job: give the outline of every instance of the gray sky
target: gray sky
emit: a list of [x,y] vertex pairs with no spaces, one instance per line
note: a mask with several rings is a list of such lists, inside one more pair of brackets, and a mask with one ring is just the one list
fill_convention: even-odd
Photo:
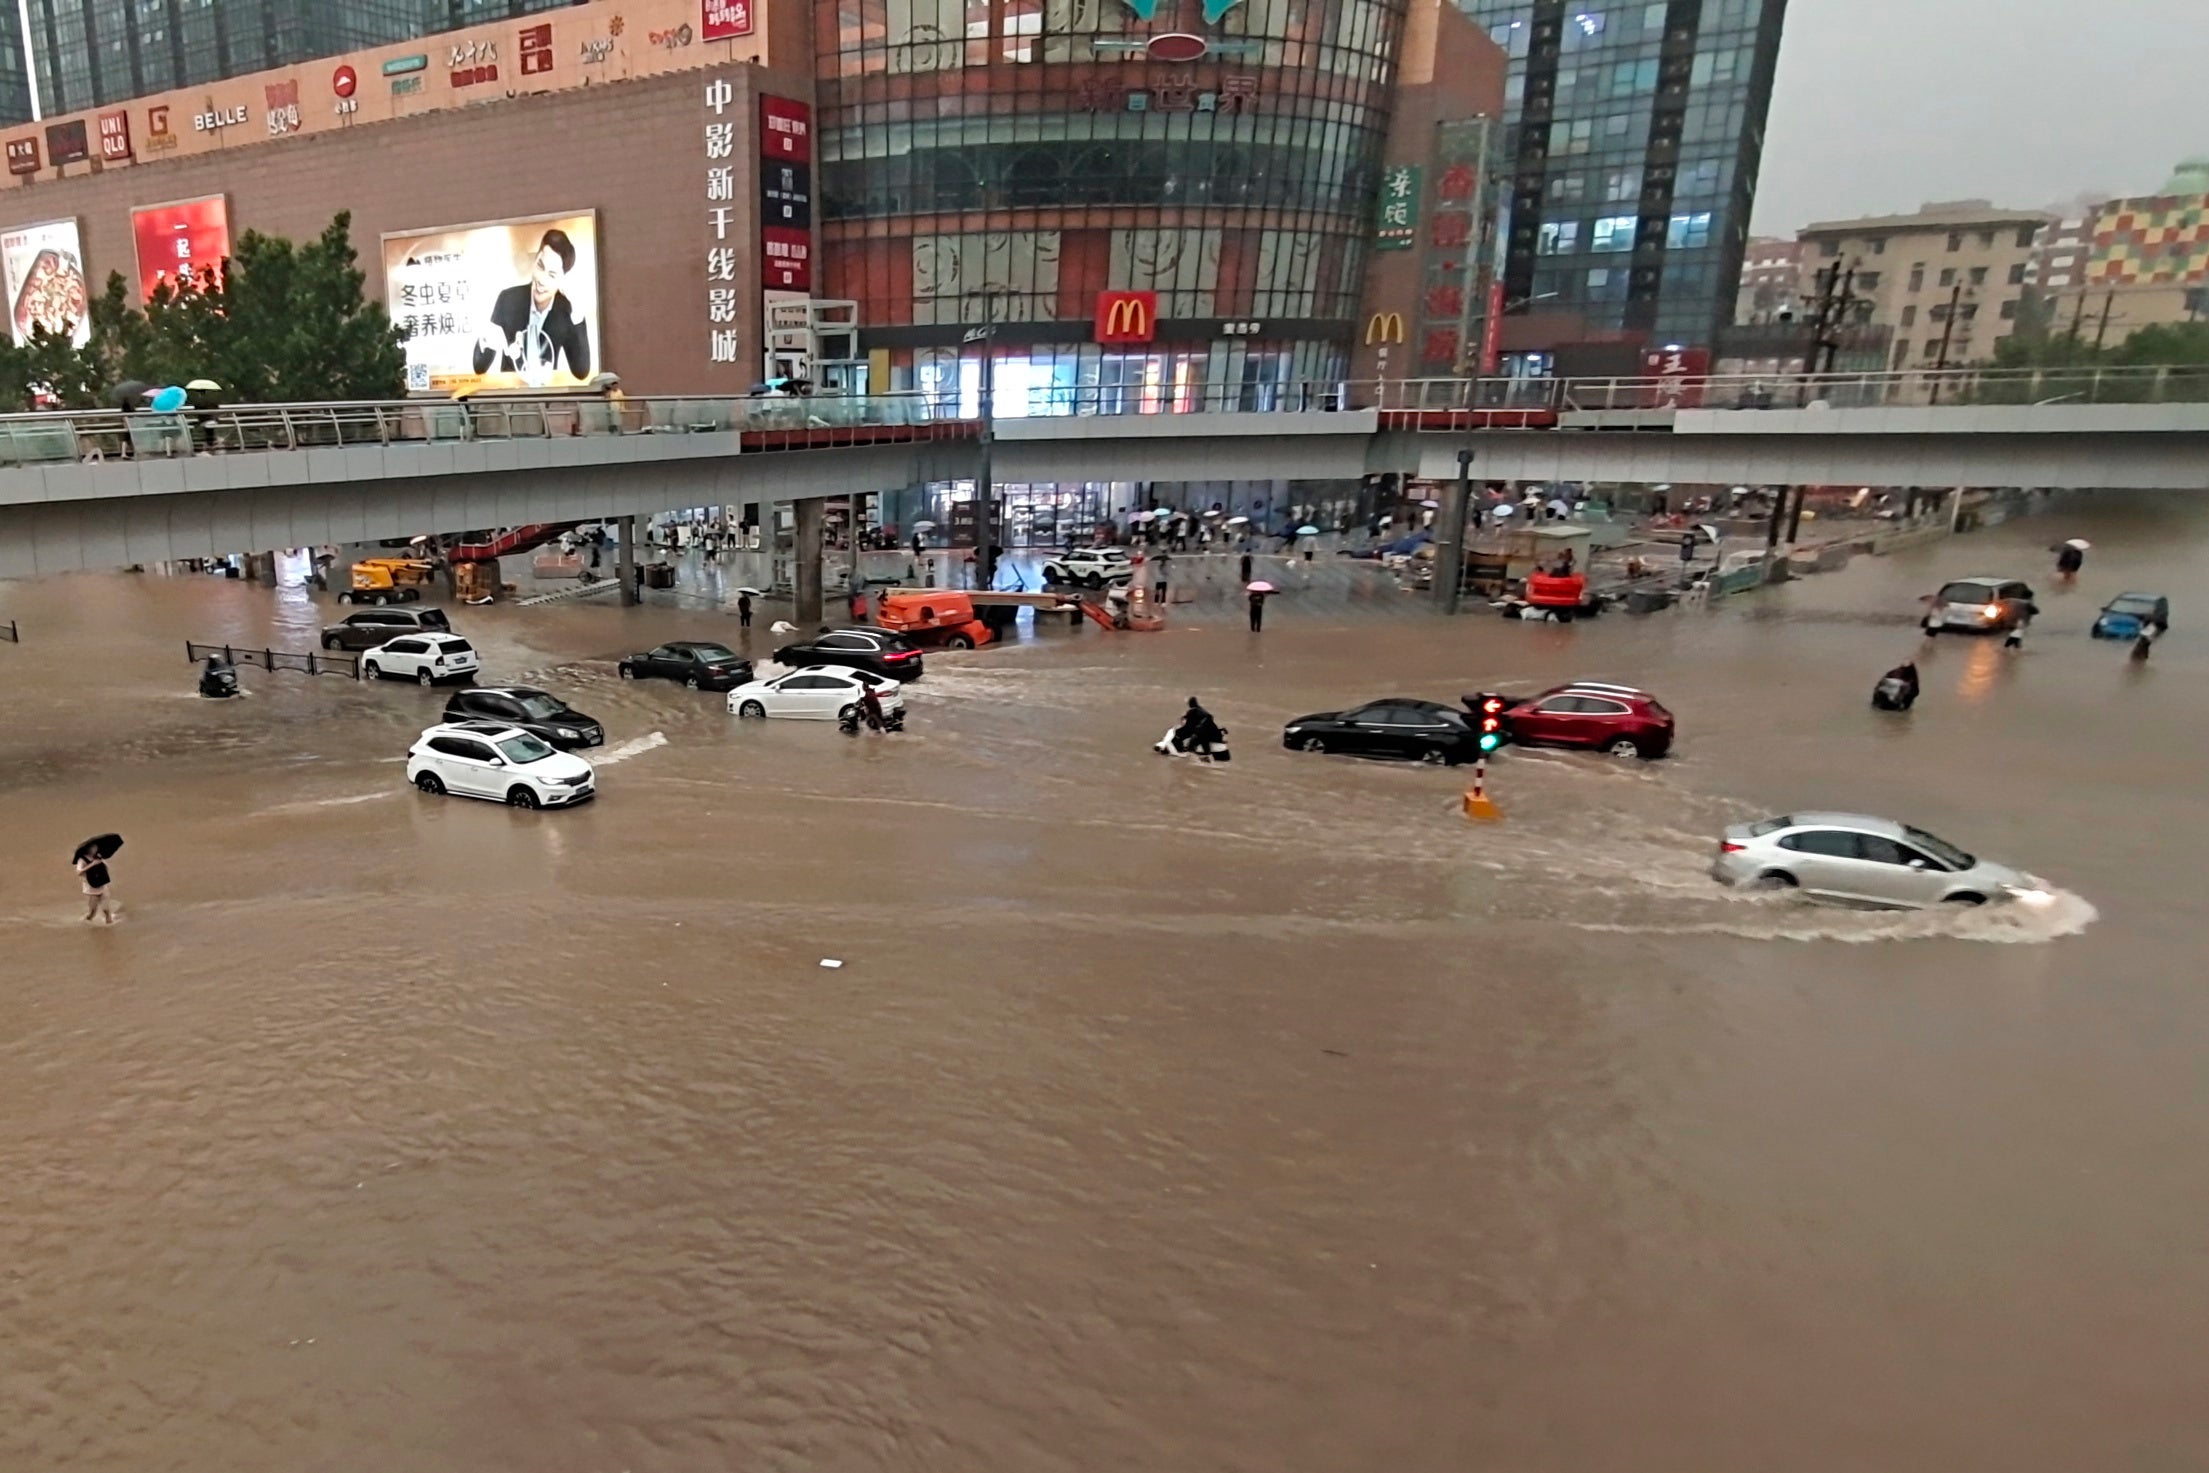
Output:
[[2091,190],[2121,195],[2153,191],[2181,157],[2209,153],[2209,104],[2204,103],[2203,70],[2209,59],[2209,0],[1790,0],[1754,217],[1757,234],[1788,235],[1811,220],[1907,212],[1930,199],[1987,198],[2002,206],[2030,209]]

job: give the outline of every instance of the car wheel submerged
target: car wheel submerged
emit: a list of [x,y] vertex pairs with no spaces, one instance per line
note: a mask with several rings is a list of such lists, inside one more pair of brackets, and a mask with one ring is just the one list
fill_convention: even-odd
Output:
[[1300,741],[1298,745],[1300,750],[1310,753],[1324,753],[1327,749],[1324,740],[1317,736],[1307,736]]
[[700,677],[694,673],[686,676],[684,683],[687,689],[694,690],[698,690],[700,683]]
[[1767,871],[1758,877],[1754,887],[1759,890],[1769,892],[1791,891],[1799,888],[1799,881],[1792,875],[1784,871]]
[[1619,758],[1639,758],[1644,756],[1640,744],[1633,739],[1621,737],[1610,742],[1603,749],[1607,755]]
[[1942,904],[1968,908],[1981,906],[1987,903],[1985,896],[1972,892],[1964,892],[1943,897]]
[[423,793],[433,795],[442,795],[445,791],[445,787],[440,778],[433,773],[425,771],[416,776],[414,785]]
[[636,676],[632,667],[625,663],[618,667],[619,678],[626,680],[634,680]]
[[525,786],[518,785],[508,791],[506,798],[507,805],[515,808],[533,810],[541,806],[535,793]]
[[417,671],[417,680],[419,685],[426,688],[433,684],[434,678],[432,671],[427,668],[422,668]]
[[961,633],[950,636],[946,642],[948,648],[955,650],[970,650],[975,647],[973,639],[968,635]]
[[364,661],[361,669],[363,678],[370,679],[381,679],[381,669],[375,661]]
[[762,703],[756,700],[748,700],[741,703],[737,713],[740,719],[764,719],[767,714]]

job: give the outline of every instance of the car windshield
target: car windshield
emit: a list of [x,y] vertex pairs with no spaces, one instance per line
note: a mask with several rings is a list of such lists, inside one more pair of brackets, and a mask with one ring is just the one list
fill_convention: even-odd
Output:
[[1751,824],[1747,828],[1747,832],[1754,837],[1761,837],[1795,825],[1794,820],[1788,816],[1779,816]]
[[1939,838],[1923,831],[1906,827],[1904,831],[1907,840],[1952,870],[1962,871],[1972,868],[1977,862],[1974,856]]
[[1970,582],[1954,582],[1942,587],[1938,595],[1939,600],[1945,603],[1959,603],[1964,604],[1989,602],[1995,597],[1995,590],[1992,585]]
[[2156,600],[2154,596],[2139,594],[2124,594],[2111,601],[2106,610],[2112,612],[2141,615],[2150,615],[2156,611]]
[[566,714],[567,709],[560,701],[541,693],[515,696],[516,701],[527,718],[537,720],[547,720]]
[[536,762],[553,754],[553,749],[546,743],[533,735],[519,734],[495,743],[508,761],[517,765],[525,765]]
[[692,647],[697,658],[708,663],[735,663],[739,658],[734,652],[719,644],[700,644]]

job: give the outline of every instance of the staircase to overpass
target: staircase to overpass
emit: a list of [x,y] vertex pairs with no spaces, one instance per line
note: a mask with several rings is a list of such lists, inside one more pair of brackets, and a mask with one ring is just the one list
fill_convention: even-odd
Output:
[[2209,368],[1730,379],[1438,380],[1185,390],[1049,388],[985,425],[973,408],[913,394],[864,398],[517,399],[260,406],[169,414],[98,412],[0,416],[0,576],[18,576],[468,528],[545,526],[708,505],[816,500],[973,478],[986,456],[996,482],[1328,480],[1387,470],[1449,480],[1468,448],[1479,480],[1778,485],[1995,486],[2209,490]]

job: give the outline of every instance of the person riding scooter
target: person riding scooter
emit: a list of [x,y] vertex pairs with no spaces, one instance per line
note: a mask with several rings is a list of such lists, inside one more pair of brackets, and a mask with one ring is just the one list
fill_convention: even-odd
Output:
[[1156,750],[1166,754],[1179,753],[1194,755],[1205,761],[1229,761],[1225,731],[1193,695],[1189,700],[1182,719],[1156,746]]
[[1919,675],[1914,662],[1907,662],[1884,674],[1875,686],[1871,702],[1876,709],[1888,711],[1908,711],[1914,704],[1920,689]]

